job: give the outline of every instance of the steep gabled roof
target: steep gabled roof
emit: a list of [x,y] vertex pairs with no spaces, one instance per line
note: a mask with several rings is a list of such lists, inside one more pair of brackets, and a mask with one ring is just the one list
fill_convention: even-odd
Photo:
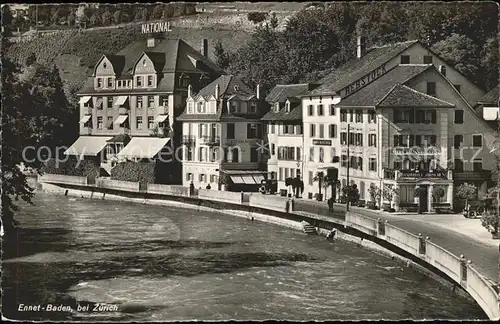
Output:
[[335,93],[387,62],[419,41],[413,40],[379,47],[373,47],[367,50],[367,51],[360,59],[354,58],[349,61],[317,82],[322,85],[306,94],[307,95],[312,95],[331,94]]
[[121,75],[121,72],[125,63],[125,57],[117,55],[106,55],[106,56],[111,63],[114,69],[115,73],[118,77]]
[[202,96],[206,101],[215,94],[215,89],[218,84],[219,86],[219,96],[223,98],[228,98],[234,96],[236,96],[242,100],[248,100],[250,96],[255,95],[255,94],[241,79],[237,78],[232,75],[223,75],[218,78],[203,88],[196,94],[192,97],[196,101]]
[[416,107],[439,108],[452,108],[455,106],[450,103],[423,93],[404,85],[398,83],[375,105],[378,107],[385,108],[392,107],[390,108],[407,107]]
[[383,99],[385,95],[391,91],[395,84],[403,84],[418,75],[432,68],[432,65],[398,65],[390,70],[382,76],[366,86],[352,93],[348,96],[342,99],[338,106],[375,106]]
[[301,121],[302,119],[302,107],[301,103],[299,103],[292,106],[289,113],[286,113],[286,108],[281,108],[277,113],[275,110],[271,110],[263,116],[261,120],[266,121]]
[[277,85],[272,89],[266,97],[265,100],[270,103],[281,102],[285,102],[288,98],[292,97],[296,97],[305,93],[318,86],[314,84],[306,83],[304,84]]
[[500,84],[498,84],[498,85],[485,94],[483,97],[478,100],[478,104],[493,104],[497,105],[499,100],[500,86]]

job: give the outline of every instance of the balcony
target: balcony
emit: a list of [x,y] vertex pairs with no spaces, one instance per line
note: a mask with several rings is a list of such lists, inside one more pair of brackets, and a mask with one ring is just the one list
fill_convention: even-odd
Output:
[[431,171],[427,170],[400,170],[384,169],[383,172],[384,179],[394,180],[427,179],[436,179],[453,180],[453,174],[451,170],[435,170]]
[[453,172],[453,176],[454,180],[459,181],[486,181],[490,179],[492,179],[491,171],[489,170],[481,170],[479,171],[455,171]]
[[181,144],[188,145],[194,145],[196,143],[196,139],[195,136],[189,135],[184,135],[186,136],[182,136],[181,143]]
[[206,135],[201,137],[201,142],[210,146],[216,146],[220,145],[220,137],[215,135]]

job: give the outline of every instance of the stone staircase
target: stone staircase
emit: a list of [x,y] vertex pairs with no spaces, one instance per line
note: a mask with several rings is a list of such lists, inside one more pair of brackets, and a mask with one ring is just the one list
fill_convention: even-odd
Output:
[[302,222],[303,230],[305,234],[310,235],[318,235],[318,233],[315,227],[312,225],[306,222]]

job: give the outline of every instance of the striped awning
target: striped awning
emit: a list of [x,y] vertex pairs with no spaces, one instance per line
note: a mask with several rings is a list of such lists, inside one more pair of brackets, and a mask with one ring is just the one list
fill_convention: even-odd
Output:
[[168,143],[171,140],[168,138],[140,137],[134,137],[125,147],[124,149],[120,151],[117,155],[118,158],[152,158],[158,154]]
[[116,98],[114,104],[112,105],[117,106],[123,105],[128,99],[128,96],[120,96]]
[[158,115],[155,120],[155,122],[160,123],[164,122],[168,117],[168,115]]
[[241,176],[239,175],[231,175],[230,177],[233,183],[236,184],[243,184],[245,183]]
[[107,144],[107,141],[113,137],[99,136],[80,136],[71,146],[71,147],[67,149],[64,153],[66,155],[89,156],[95,156],[99,154],[103,150]]
[[129,115],[121,115],[114,121],[114,125],[115,124],[121,125],[122,124],[127,120],[128,116]]
[[82,98],[81,96],[79,103],[82,104],[86,104],[91,98],[91,96],[83,96]]
[[91,116],[92,115],[84,115],[79,122],[81,124],[83,123],[84,124],[88,122],[90,120]]

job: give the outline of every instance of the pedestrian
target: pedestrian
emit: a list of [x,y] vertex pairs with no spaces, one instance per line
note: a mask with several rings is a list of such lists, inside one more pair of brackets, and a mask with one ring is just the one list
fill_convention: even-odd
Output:
[[193,195],[194,193],[195,188],[194,185],[193,181],[192,180],[189,187],[190,189],[190,194]]
[[206,187],[207,190],[211,189],[211,187],[209,183]]
[[327,204],[328,202],[329,212],[333,212],[333,199],[331,198],[329,198],[327,202]]

